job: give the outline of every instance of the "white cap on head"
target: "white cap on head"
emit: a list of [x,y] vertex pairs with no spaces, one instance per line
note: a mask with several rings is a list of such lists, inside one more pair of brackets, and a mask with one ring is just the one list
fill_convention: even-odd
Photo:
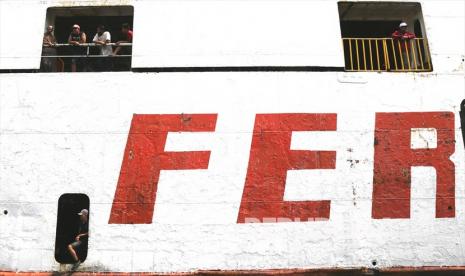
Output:
[[80,26],[76,24],[74,24],[73,27],[74,28],[80,29]]
[[408,26],[406,22],[401,22],[399,26],[400,27],[407,27]]
[[87,217],[88,213],[88,210],[87,209],[83,209],[77,214],[80,215],[86,215]]

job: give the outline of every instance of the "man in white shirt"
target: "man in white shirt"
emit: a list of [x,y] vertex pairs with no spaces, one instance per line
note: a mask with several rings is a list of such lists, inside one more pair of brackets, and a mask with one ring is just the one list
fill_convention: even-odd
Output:
[[97,32],[94,37],[93,41],[99,48],[99,54],[103,57],[101,58],[97,58],[98,60],[96,63],[98,72],[99,71],[107,71],[111,70],[111,60],[108,56],[112,55],[112,46],[107,44],[111,43],[111,34],[107,31],[105,31],[105,26],[100,24],[97,28]]

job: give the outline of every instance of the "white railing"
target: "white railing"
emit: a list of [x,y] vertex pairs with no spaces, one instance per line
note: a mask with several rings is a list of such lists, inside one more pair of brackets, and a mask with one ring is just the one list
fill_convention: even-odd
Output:
[[[42,55],[42,57],[49,58],[63,58],[84,57],[102,57],[102,55],[96,54],[90,54],[90,49],[93,47],[97,48],[100,47],[104,46],[127,47],[131,47],[133,43],[108,43],[103,45],[94,43],[82,43],[78,45],[76,45],[65,43],[58,43],[50,46],[44,45],[43,44],[43,48],[50,48],[54,49],[63,48],[72,48],[77,47],[82,48],[86,48],[86,53],[82,55],[68,55],[70,54],[62,55]],[[111,55],[111,57],[130,57],[133,55],[121,55],[117,54],[119,55]]]

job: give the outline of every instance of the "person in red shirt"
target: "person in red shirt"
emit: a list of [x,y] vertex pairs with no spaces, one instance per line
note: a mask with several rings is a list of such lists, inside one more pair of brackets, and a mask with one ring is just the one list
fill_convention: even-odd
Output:
[[[401,22],[399,26],[399,30],[394,31],[391,36],[394,41],[396,49],[394,49],[395,52],[398,47],[399,42],[400,44],[401,52],[403,64],[404,69],[415,69],[413,65],[413,58],[412,54],[414,54],[413,51],[410,51],[411,47],[411,39],[415,39],[416,38],[415,34],[407,31],[408,26],[406,22]],[[406,55],[408,51],[409,55]]]
[[131,69],[131,65],[132,46],[124,46],[119,44],[124,43],[132,43],[133,37],[133,32],[130,28],[128,23],[123,23],[121,29],[121,40],[115,43],[118,46],[114,50],[112,54],[113,56],[120,55],[120,57],[116,58],[114,62],[114,71],[126,71]]
[[[123,39],[115,43],[117,45],[121,44],[122,43],[132,43],[133,35],[133,31],[129,29],[129,24],[125,23],[122,25],[121,31]],[[120,46],[119,46],[113,51],[113,55],[117,55],[123,48],[124,47]],[[122,51],[126,54],[130,54],[131,50],[130,47],[126,46],[124,48],[127,48],[129,49],[126,51]]]

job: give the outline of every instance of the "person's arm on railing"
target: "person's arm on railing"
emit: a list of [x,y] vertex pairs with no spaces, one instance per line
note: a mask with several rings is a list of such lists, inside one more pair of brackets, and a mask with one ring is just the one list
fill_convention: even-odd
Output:
[[126,34],[127,39],[126,40],[122,40],[118,41],[115,43],[118,47],[113,51],[113,55],[116,55],[121,51],[122,47],[118,45],[120,45],[122,43],[132,43],[133,35],[132,31],[128,31],[127,36]]
[[95,41],[96,40],[92,41],[97,45],[105,45],[111,42],[109,41],[111,40],[106,39],[108,40],[102,41],[97,41],[99,40]]
[[396,31],[392,33],[391,38],[394,39],[402,39],[402,34],[398,31],[396,29]]
[[402,33],[398,31],[396,31],[391,35],[392,39],[397,40],[401,40],[412,39],[416,38],[415,34],[408,32]]
[[55,37],[51,36],[53,37],[48,36],[44,36],[44,38],[42,42],[42,47],[51,47],[55,46],[56,42],[56,41]]
[[122,47],[118,45],[120,45],[122,43],[132,43],[129,41],[118,41],[114,44],[118,46],[113,52],[113,55],[116,55],[121,51]]
[[68,43],[72,45],[80,45],[82,43],[86,43],[86,34],[82,32],[80,35],[80,40],[78,41],[72,41],[71,34],[68,38]]
[[93,39],[93,42],[98,45],[105,45],[109,43],[111,43],[111,38],[109,33],[107,32],[106,32],[103,34],[105,39],[104,41],[99,41],[97,36],[99,35],[97,34],[95,35]]
[[116,45],[120,45],[122,43],[132,43],[129,41],[118,41],[114,44]]
[[416,37],[414,33],[406,32],[404,35],[405,39],[415,39]]
[[71,35],[69,35],[68,40],[68,44],[75,45],[79,45],[79,42],[76,41],[72,41],[72,39]]

